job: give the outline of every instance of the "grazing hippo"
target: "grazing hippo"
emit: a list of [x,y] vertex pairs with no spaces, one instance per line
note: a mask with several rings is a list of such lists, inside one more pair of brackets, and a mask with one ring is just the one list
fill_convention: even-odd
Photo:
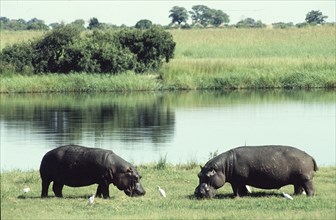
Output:
[[277,146],[271,145],[269,146],[248,146],[235,148],[230,150],[215,157],[207,162],[198,175],[199,179],[199,184],[196,188],[194,193],[197,198],[213,198],[216,194],[216,190],[224,185],[225,181],[230,183],[235,197],[243,196],[247,194],[247,190],[246,185],[264,189],[277,189],[290,184],[294,185],[294,194],[301,194],[305,190],[308,197],[314,195],[314,190],[312,180],[314,173],[318,169],[314,158],[302,151],[293,147],[285,146]]
[[64,185],[75,187],[87,186],[94,184],[99,184],[96,193],[96,197],[100,197],[109,198],[109,184],[112,183],[120,190],[124,191],[127,196],[141,196],[145,194],[145,191],[140,183],[141,176],[137,171],[135,167],[111,151],[97,148],[89,148],[76,145],[66,145],[54,149],[46,153],[42,160],[40,167],[40,174],[42,181],[42,190],[41,197],[47,197],[49,185],[53,180],[53,191],[56,197],[62,197],[62,189]]

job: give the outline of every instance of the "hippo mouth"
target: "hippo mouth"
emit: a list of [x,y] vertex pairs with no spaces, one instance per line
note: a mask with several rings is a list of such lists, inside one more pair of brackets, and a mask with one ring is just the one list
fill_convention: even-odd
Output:
[[140,183],[136,183],[135,185],[131,186],[130,186],[126,189],[124,191],[126,195],[132,197],[141,196],[145,195],[145,191],[141,185]]
[[212,198],[216,195],[217,191],[215,188],[205,183],[200,184],[198,187],[197,186],[194,193],[195,197],[199,199],[206,198]]

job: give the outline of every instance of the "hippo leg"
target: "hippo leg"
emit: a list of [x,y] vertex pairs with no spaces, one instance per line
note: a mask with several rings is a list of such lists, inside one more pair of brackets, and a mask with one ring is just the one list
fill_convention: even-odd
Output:
[[100,183],[98,186],[96,194],[96,197],[102,197],[102,195],[104,199],[105,197],[105,199],[110,197],[109,194],[109,190],[108,185],[104,183]]
[[53,187],[53,191],[56,197],[63,197],[62,194],[62,190],[64,185],[58,182],[55,182],[54,180]]
[[303,189],[302,185],[296,184],[294,184],[294,194],[297,195],[301,195],[303,191]]
[[47,180],[49,181],[45,180],[42,180],[42,188],[41,197],[43,198],[48,196],[48,189],[51,182],[52,181]]
[[245,185],[241,186],[240,186],[238,190],[239,196],[246,196],[248,193],[248,191]]
[[97,188],[96,194],[96,198],[97,197],[101,198],[102,196],[102,191],[100,183]]
[[305,191],[307,196],[313,196],[314,194],[314,189],[313,184],[311,180],[306,180],[308,181],[304,182],[303,187]]
[[245,186],[246,185],[241,185],[231,184],[234,196],[234,197],[238,197],[242,196],[247,195],[247,190]]

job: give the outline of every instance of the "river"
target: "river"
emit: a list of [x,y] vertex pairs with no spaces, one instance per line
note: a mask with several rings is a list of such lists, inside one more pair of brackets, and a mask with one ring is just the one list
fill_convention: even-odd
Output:
[[15,169],[26,170],[38,170],[41,159],[46,152],[58,146],[72,143],[90,147],[98,147],[112,150],[121,157],[135,164],[155,163],[164,157],[168,163],[177,164],[182,164],[194,162],[204,164],[214,152],[221,153],[237,146],[277,144],[294,146],[307,152],[315,158],[319,166],[335,166],[335,104],[335,91],[316,90],[312,91],[275,90],[259,91],[197,91],[163,92],[108,93],[58,94],[0,94],[0,120],[1,172]]

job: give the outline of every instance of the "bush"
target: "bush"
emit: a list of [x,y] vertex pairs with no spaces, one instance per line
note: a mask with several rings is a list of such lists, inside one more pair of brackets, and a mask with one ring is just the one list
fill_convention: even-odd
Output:
[[65,58],[68,67],[68,71],[85,72],[97,72],[112,73],[125,72],[126,70],[130,70],[134,68],[136,60],[134,55],[128,49],[121,46],[119,41],[115,39],[114,35],[110,32],[95,31],[84,39],[75,43],[65,50]]
[[27,69],[31,69],[32,67],[33,49],[31,43],[32,42],[25,42],[27,43],[15,44],[9,47],[6,47],[2,50],[0,58],[2,64],[2,68],[0,69],[4,69],[8,68],[12,69],[16,72],[23,72]]
[[122,46],[128,48],[132,53],[136,55],[137,61],[135,71],[139,73],[154,69],[159,69],[162,65],[162,60],[169,61],[173,56],[174,51],[176,43],[174,42],[171,34],[158,27],[154,27],[144,31],[133,30],[129,31],[122,31],[117,34],[119,40]]
[[66,26],[57,28],[46,34],[46,36],[36,42],[27,44],[18,44],[5,48],[1,54],[1,60],[10,66],[14,66],[17,71],[21,72],[25,66],[33,67],[35,73],[44,73],[48,72],[57,73],[80,72],[113,73],[113,74],[132,70],[138,73],[160,68],[164,59],[167,63],[173,56],[175,45],[171,34],[158,27],[151,28],[144,31],[138,30],[124,30],[117,32],[95,30],[90,34],[86,34],[81,37],[80,29],[73,25]]
[[43,38],[34,45],[33,48],[35,54],[32,60],[32,64],[34,67],[35,72],[64,72],[68,69],[63,62],[64,54],[65,49],[70,46],[73,42],[78,41],[80,37],[80,33],[79,29],[73,27],[73,26],[68,25],[61,28],[57,28],[51,32],[50,32]]

